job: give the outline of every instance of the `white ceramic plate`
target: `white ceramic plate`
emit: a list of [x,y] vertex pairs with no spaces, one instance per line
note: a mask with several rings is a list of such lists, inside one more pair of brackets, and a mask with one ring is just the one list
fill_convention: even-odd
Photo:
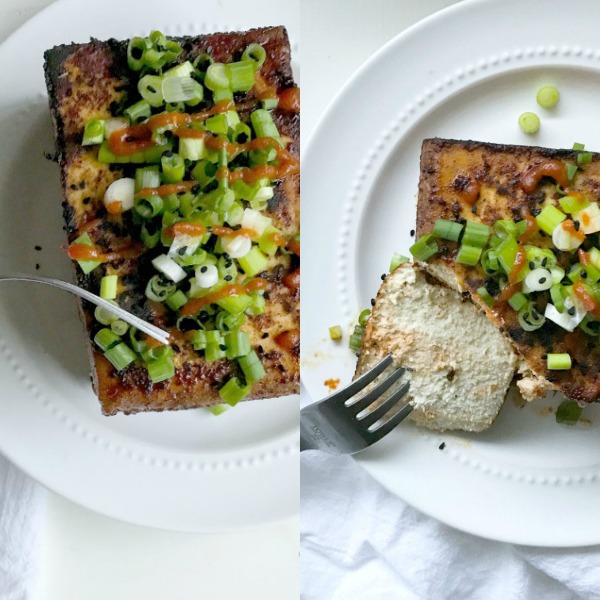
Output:
[[[394,251],[407,252],[414,226],[421,140],[430,136],[570,148],[574,141],[585,142],[588,148],[600,150],[600,45],[595,27],[600,20],[600,3],[584,0],[574,9],[562,0],[531,0],[477,1],[462,2],[423,21],[385,45],[347,84],[321,121],[303,154],[303,261],[312,267],[303,269],[302,383],[314,400],[326,395],[325,379],[336,378],[349,382],[356,362],[345,343],[336,347],[328,338],[328,327],[340,323],[349,329],[361,308],[369,306]],[[491,430],[481,435],[441,434],[403,424],[382,442],[356,458],[379,481],[419,509],[455,527],[485,537],[519,543],[553,546],[587,545],[600,542],[600,521],[597,516],[600,487],[600,406],[589,406],[584,413],[590,423],[569,427],[556,425],[553,411],[560,399],[548,398],[520,409],[508,400]],[[535,105],[536,90],[544,83],[556,84],[562,93],[559,105],[549,112]],[[517,127],[517,115],[530,109],[541,115],[542,129],[534,138],[522,134]]]
[[[279,520],[297,514],[299,490],[298,457],[298,397],[245,403],[217,418],[203,410],[104,418],[90,385],[84,337],[73,297],[61,292],[24,284],[3,284],[0,294],[0,450],[34,478],[73,501],[113,517],[140,524],[183,531],[225,531]],[[0,158],[0,273],[33,272],[38,262],[42,274],[71,280],[70,266],[61,247],[64,241],[58,168],[42,154],[53,150],[52,129],[42,68],[44,49],[63,43],[88,41],[90,37],[124,39],[160,28],[166,35],[188,35],[280,24],[287,26],[291,39],[298,39],[297,4],[262,0],[247,3],[234,0],[180,0],[171,8],[160,0],[84,2],[71,0],[56,2],[15,32],[0,48],[0,70],[3,75],[0,96],[0,128],[3,134]]]

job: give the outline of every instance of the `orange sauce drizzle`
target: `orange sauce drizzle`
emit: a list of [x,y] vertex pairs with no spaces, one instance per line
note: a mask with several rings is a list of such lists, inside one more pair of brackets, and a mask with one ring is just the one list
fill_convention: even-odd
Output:
[[547,160],[530,168],[522,174],[520,184],[523,190],[529,194],[533,192],[543,177],[551,177],[565,190],[570,184],[566,171],[565,163],[555,160]]
[[180,310],[181,314],[186,316],[190,316],[198,313],[203,307],[228,297],[240,295],[269,288],[269,282],[260,278],[256,278],[244,286],[239,284],[230,284],[225,286],[219,290],[206,295],[200,298],[195,298],[187,302]]

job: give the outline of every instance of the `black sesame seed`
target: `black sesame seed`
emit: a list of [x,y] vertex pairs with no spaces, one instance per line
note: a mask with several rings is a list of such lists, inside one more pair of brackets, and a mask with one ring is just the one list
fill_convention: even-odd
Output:
[[269,337],[269,334],[270,333],[266,332],[262,334],[262,339],[267,339],[265,338]]
[[75,184],[72,184],[69,186],[71,190],[77,190],[78,188],[79,187]]
[[539,282],[540,284],[544,284],[546,282],[547,278],[546,277],[542,277],[539,280]]
[[35,263],[37,264],[35,266],[36,270],[39,270],[40,268],[40,264]]
[[227,260],[225,263],[225,268],[230,268],[233,264],[234,263],[230,260]]
[[387,275],[385,273],[381,275],[381,280],[384,281],[386,279]]
[[173,152],[170,150],[165,150],[167,151],[163,152],[162,156],[165,157],[169,158],[173,156]]
[[445,442],[442,442],[439,446],[439,450],[444,450],[446,446]]
[[205,273],[207,270],[207,266],[202,266],[201,269],[200,269],[202,273]]
[[475,205],[473,205],[471,209],[471,212],[474,214],[478,213],[477,212],[477,206]]
[[232,276],[230,275],[226,275],[224,278],[224,280],[229,282],[230,281],[232,280]]
[[410,236],[413,237],[414,237],[415,233],[415,231],[416,230],[412,229],[410,231]]
[[79,189],[81,189],[85,188],[85,181],[80,181],[79,185]]
[[576,219],[573,223],[576,231],[579,231],[580,227],[580,222],[577,220]]
[[588,276],[586,271],[581,271],[581,278],[586,279],[587,277]]
[[230,257],[227,253],[223,253],[222,255],[225,260],[228,261],[229,261]]
[[228,347],[224,344],[220,344],[219,347],[222,351],[225,351],[227,348]]
[[173,132],[169,130],[166,130],[163,135],[168,139],[173,137]]
[[542,263],[541,263],[544,268],[547,264],[547,260],[548,260],[546,256],[542,261]]
[[531,214],[534,216],[537,216],[541,213],[541,209],[539,208],[535,208],[531,210]]
[[187,246],[184,246],[178,249],[178,254],[181,256],[185,255],[185,254],[187,250]]
[[89,197],[85,197],[82,201],[83,204],[86,205],[91,201],[91,197],[87,196]]
[[529,264],[529,269],[532,270],[535,268],[535,263],[532,261],[530,261]]
[[576,311],[575,307],[572,307],[567,310],[569,311],[567,311],[570,316],[574,316],[576,312]]
[[156,89],[152,86],[148,85],[150,86],[147,86],[148,91],[150,91],[152,93],[156,93]]
[[374,306],[375,304],[375,300],[373,297],[370,302],[371,302],[371,306]]
[[37,245],[34,247],[36,251],[41,251],[42,249],[42,247],[38,245]]

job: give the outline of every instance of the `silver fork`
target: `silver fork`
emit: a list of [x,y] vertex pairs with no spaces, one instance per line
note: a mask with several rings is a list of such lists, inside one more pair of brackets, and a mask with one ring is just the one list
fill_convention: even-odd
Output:
[[111,303],[88,291],[66,282],[57,279],[40,276],[24,275],[19,274],[14,276],[0,276],[0,281],[22,281],[46,284],[72,293],[108,310],[124,321],[135,327],[163,344],[168,344],[170,339],[170,334],[156,326],[146,322],[125,310]]
[[366,448],[384,437],[409,415],[414,408],[409,402],[386,421],[374,428],[373,426],[393,408],[399,404],[409,390],[409,382],[405,382],[378,406],[369,411],[369,407],[394,385],[405,372],[404,368],[398,367],[385,377],[363,396],[356,399],[357,394],[384,372],[393,362],[392,357],[388,355],[368,371],[345,388],[334,394],[301,410],[300,429],[301,450],[317,449],[333,454],[353,454]]

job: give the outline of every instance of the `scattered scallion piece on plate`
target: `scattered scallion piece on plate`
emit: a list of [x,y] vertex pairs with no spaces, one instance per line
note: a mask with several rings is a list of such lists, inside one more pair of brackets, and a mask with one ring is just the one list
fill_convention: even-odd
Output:
[[343,335],[342,327],[340,325],[337,325],[330,327],[329,330],[330,339],[334,341],[338,341],[342,339]]
[[559,90],[554,86],[550,85],[546,85],[541,87],[538,91],[536,97],[537,102],[540,106],[544,108],[549,109],[553,108],[559,102],[560,96]]
[[558,407],[556,413],[556,422],[562,424],[573,425],[578,422],[582,414],[582,408],[574,400],[564,400]]
[[540,128],[540,121],[539,116],[532,112],[525,112],[520,115],[518,119],[518,124],[521,130],[528,135],[532,135],[538,132]]
[[572,363],[571,356],[567,353],[552,353],[547,355],[547,368],[550,370],[568,370],[572,367]]

